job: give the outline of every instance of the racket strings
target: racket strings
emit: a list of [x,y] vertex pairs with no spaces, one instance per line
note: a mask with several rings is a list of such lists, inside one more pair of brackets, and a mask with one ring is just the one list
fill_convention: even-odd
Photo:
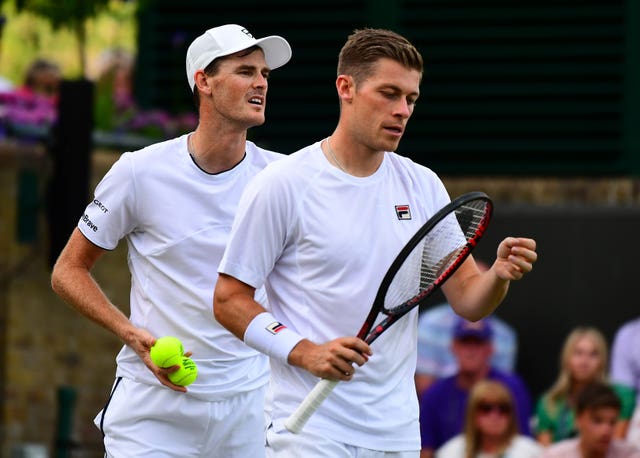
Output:
[[411,307],[415,302],[425,297],[436,284],[448,277],[448,272],[451,267],[458,262],[459,257],[467,248],[469,241],[477,237],[479,230],[483,227],[487,211],[487,201],[478,199],[466,203],[438,222],[413,249],[402,264],[391,282],[384,300],[384,309],[390,311],[396,311],[405,307]]

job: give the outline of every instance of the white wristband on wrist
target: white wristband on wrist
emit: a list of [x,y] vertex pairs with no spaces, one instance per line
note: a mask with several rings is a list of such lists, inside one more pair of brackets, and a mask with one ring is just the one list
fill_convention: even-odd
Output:
[[286,364],[288,361],[288,356],[291,350],[304,338],[288,328],[277,320],[271,313],[264,312],[257,315],[250,323],[245,331],[244,338],[244,342],[251,347],[269,356],[277,359]]

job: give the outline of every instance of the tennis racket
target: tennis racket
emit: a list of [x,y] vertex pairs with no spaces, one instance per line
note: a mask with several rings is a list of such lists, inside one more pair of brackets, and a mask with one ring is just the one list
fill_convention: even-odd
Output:
[[[379,287],[370,312],[357,336],[369,344],[373,342],[387,329],[412,309],[421,304],[449,278],[464,261],[475,247],[487,228],[492,214],[493,205],[491,199],[483,192],[471,192],[458,197],[440,210],[423,225],[401,250],[386,273]],[[300,432],[308,420],[339,382],[335,380],[321,379],[285,423],[285,428],[294,433]],[[375,324],[382,313],[383,317],[379,323]]]

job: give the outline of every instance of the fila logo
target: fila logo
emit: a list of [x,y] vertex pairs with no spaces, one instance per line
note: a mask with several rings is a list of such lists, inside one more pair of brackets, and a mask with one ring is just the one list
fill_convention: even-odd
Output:
[[396,214],[399,220],[411,220],[411,214],[409,205],[396,205],[395,208]]
[[247,29],[243,28],[241,31],[249,37],[253,39],[254,37],[252,35]]
[[286,326],[279,322],[272,322],[272,323],[268,325],[265,329],[274,335],[278,333],[284,329],[286,329]]

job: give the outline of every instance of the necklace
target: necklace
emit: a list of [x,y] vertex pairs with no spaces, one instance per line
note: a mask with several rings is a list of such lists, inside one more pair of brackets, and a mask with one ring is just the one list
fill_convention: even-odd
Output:
[[330,144],[330,137],[327,137],[327,148],[330,155],[332,159],[338,167],[338,168],[344,172],[344,173],[349,174],[346,170],[341,164],[339,160],[337,158]]

